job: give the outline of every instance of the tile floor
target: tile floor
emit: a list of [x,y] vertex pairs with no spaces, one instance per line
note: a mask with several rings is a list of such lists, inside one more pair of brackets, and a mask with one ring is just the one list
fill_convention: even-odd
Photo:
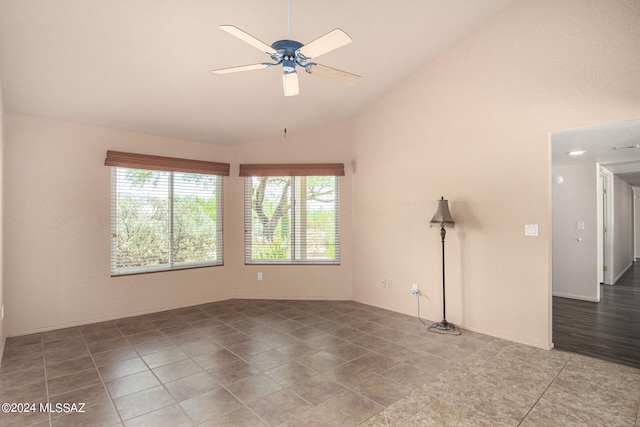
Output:
[[357,303],[329,301],[231,300],[147,315],[8,339],[0,375],[0,402],[62,404],[84,403],[84,413],[33,412],[0,414],[1,426],[237,426],[546,426],[640,426],[640,370],[564,352],[542,350],[466,331],[460,336],[431,334],[416,318]]

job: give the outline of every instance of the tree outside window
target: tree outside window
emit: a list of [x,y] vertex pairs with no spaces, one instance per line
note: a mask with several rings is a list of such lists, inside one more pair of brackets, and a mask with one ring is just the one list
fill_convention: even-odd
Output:
[[270,176],[266,177],[247,177],[245,192],[245,216],[246,238],[245,263],[250,264],[278,263],[283,264],[339,264],[339,178],[334,176]]

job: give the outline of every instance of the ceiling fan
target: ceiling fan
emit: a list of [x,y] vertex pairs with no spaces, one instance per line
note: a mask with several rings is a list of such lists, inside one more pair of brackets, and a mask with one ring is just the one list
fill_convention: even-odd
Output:
[[308,61],[350,43],[352,39],[341,29],[335,29],[311,42],[305,45],[290,38],[290,9],[289,7],[289,39],[280,40],[268,45],[237,27],[230,25],[221,25],[220,29],[236,37],[270,56],[274,63],[262,63],[212,70],[217,74],[224,74],[268,68],[282,65],[283,71],[284,96],[294,96],[299,94],[298,74],[295,67],[300,67],[310,74],[326,78],[348,85],[356,85],[362,80],[361,76],[312,62]]

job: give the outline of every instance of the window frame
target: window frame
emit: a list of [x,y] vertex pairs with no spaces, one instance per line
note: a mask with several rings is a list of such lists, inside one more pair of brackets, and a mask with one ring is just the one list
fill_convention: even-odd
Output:
[[[108,151],[105,161],[105,166],[111,166],[110,193],[110,276],[114,277],[199,268],[224,266],[224,224],[223,220],[224,212],[224,176],[229,176],[230,164],[224,163],[157,156],[143,154]],[[169,222],[167,254],[169,259],[167,264],[141,266],[135,267],[117,268],[115,260],[117,256],[116,241],[116,220],[114,216],[117,211],[117,172],[118,168],[162,172],[169,173],[169,181],[167,187],[167,192],[168,201],[167,205]],[[175,219],[174,204],[174,173],[197,174],[215,177],[216,221],[216,256],[215,260],[176,263],[171,259],[175,249],[173,232]]]
[[[245,239],[244,259],[245,265],[341,265],[341,244],[340,240],[341,220],[340,206],[341,208],[340,176],[344,176],[344,164],[269,164],[265,165],[240,165],[240,176],[245,178],[244,187],[244,231]],[[253,258],[253,181],[254,177],[279,177],[291,179],[291,210],[289,214],[292,227],[291,232],[291,245],[288,258],[284,259],[276,258]],[[334,259],[311,259],[304,257],[300,257],[301,250],[300,241],[297,231],[307,226],[308,222],[301,226],[299,222],[299,207],[297,201],[300,184],[296,182],[302,177],[331,176],[335,177],[334,186],[335,195],[334,199],[335,230]],[[304,188],[306,193],[307,187],[305,182]]]

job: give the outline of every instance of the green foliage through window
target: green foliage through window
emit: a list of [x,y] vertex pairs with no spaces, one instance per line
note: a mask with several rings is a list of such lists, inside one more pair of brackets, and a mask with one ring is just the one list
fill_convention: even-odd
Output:
[[331,176],[286,177],[246,177],[245,198],[245,263],[250,264],[274,263],[291,264],[339,264],[339,178]]
[[222,211],[218,209],[222,202],[222,178],[218,176],[121,168],[113,168],[112,183],[112,210],[111,215],[112,253],[111,270],[113,275],[180,268],[202,265],[222,265]]

